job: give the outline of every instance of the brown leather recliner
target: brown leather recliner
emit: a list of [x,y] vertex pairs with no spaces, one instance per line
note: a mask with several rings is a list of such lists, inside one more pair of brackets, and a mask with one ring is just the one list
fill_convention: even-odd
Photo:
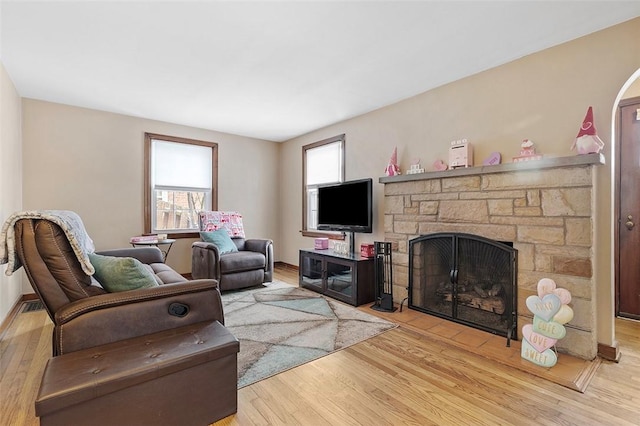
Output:
[[[57,224],[41,219],[19,219],[14,226],[16,255],[23,266],[32,287],[43,303],[54,325],[53,342],[53,352],[54,356],[202,322],[217,321],[224,325],[223,309],[217,281],[210,279],[189,281],[163,263],[162,252],[155,247],[131,248],[99,252],[104,255],[133,257],[150,266],[162,285],[154,287],[114,293],[110,293],[92,284],[91,277],[84,272],[63,230]],[[180,317],[169,309],[173,302],[187,307],[188,312]]]
[[[273,254],[273,243],[271,239],[245,239],[243,229],[239,235],[232,235],[231,239],[237,248],[237,252],[221,253],[215,244],[202,241],[192,243],[192,269],[191,274],[194,279],[217,279],[221,291],[237,289],[256,286],[273,280],[274,259]],[[200,212],[199,219],[200,231],[208,231],[205,217],[207,213],[217,213],[234,216],[237,222],[234,226],[242,228],[241,215],[235,212]]]
[[28,213],[14,221],[13,217],[4,224],[13,223],[13,238],[8,238],[19,262],[8,261],[7,271],[23,266],[31,285],[42,301],[54,325],[52,358],[48,360],[35,403],[35,410],[42,426],[52,426],[91,423],[97,426],[118,424],[191,425],[209,424],[237,412],[237,357],[239,342],[224,326],[223,308],[217,281],[208,279],[189,281],[163,263],[162,253],[157,247],[131,248],[99,252],[104,255],[134,257],[152,269],[159,286],[111,293],[92,283],[84,256],[85,250],[79,256],[76,236],[68,237],[62,227],[48,219],[34,218]]

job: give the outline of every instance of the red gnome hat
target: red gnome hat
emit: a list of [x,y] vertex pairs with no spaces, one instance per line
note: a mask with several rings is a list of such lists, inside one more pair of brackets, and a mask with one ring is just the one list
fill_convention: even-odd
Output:
[[394,149],[391,156],[390,160],[390,164],[397,165],[397,147],[394,147]]
[[595,126],[593,122],[593,111],[591,106],[590,106],[583,121],[582,125],[578,134],[575,138],[578,138],[582,136],[589,135],[593,136],[597,134]]
[[573,150],[577,150],[578,154],[583,154],[598,153],[603,149],[604,145],[603,141],[598,137],[593,118],[593,111],[591,105],[589,107],[578,134],[575,139],[571,148]]
[[397,163],[397,147],[394,147],[391,157],[387,166],[385,169],[385,172],[387,176],[395,176],[401,174],[400,171],[399,167]]

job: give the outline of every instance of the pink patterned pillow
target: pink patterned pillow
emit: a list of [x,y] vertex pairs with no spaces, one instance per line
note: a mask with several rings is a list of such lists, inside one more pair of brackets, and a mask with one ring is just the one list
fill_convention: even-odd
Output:
[[242,216],[240,213],[232,211],[202,211],[199,213],[200,231],[214,231],[223,228],[227,231],[230,237],[238,237],[245,238],[245,235],[242,220]]

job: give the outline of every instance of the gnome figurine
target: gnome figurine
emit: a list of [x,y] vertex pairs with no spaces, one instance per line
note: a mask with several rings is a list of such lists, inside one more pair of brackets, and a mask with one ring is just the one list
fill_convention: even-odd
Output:
[[401,174],[400,169],[397,163],[397,147],[394,147],[394,149],[389,162],[385,169],[385,174],[388,176],[394,176],[399,175]]
[[597,132],[593,120],[593,113],[592,108],[590,105],[579,132],[571,148],[572,150],[577,149],[578,154],[583,154],[598,153],[603,149],[604,145],[603,141],[597,136]]

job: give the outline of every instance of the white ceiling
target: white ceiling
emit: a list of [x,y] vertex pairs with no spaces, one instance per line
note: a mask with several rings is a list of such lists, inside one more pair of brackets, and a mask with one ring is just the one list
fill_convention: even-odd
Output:
[[0,1],[0,57],[20,96],[182,124],[279,142],[407,98],[439,86],[627,20],[640,16],[640,1],[299,1],[295,2],[275,1],[242,2],[236,1],[108,1]]

